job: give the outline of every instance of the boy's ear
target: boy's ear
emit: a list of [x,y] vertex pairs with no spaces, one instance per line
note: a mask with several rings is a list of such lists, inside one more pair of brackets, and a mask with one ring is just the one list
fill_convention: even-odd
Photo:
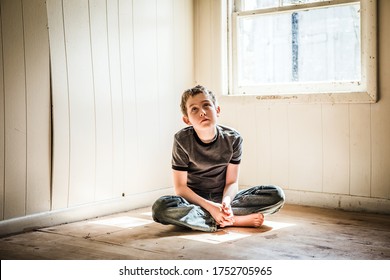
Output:
[[216,109],[217,116],[219,117],[220,111],[221,111],[220,106],[217,106]]
[[191,125],[191,122],[190,122],[188,117],[187,116],[183,116],[182,118],[183,122],[187,124],[187,125]]

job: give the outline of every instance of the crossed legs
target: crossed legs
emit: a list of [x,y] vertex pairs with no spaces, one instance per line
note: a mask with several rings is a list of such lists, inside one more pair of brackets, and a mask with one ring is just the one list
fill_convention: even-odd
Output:
[[[219,224],[220,227],[230,226],[245,227],[258,227],[262,225],[264,221],[264,215],[272,214],[280,210],[284,203],[285,198],[283,190],[277,186],[256,186],[239,192],[233,200],[231,205],[234,216],[234,220],[232,224]],[[172,224],[186,227],[198,230],[212,232],[217,230],[218,224],[207,211],[199,206],[188,203],[184,198],[177,196],[163,196],[156,201],[152,207],[153,219],[157,222],[164,224]]]

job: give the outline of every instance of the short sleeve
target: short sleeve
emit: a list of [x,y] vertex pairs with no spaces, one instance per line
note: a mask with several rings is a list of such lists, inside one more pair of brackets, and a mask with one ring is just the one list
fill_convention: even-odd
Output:
[[242,148],[243,138],[238,133],[238,136],[233,143],[233,153],[232,157],[230,161],[230,163],[235,164],[240,164],[242,155]]
[[189,162],[189,158],[183,147],[178,141],[176,137],[174,139],[172,151],[172,169],[182,171],[188,171]]

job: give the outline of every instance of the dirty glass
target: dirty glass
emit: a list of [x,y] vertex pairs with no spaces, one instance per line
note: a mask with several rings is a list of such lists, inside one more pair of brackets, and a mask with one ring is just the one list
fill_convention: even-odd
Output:
[[[361,77],[360,44],[360,4],[349,4],[339,6],[266,14],[257,14],[238,18],[237,26],[238,30],[237,37],[238,79],[238,86],[265,84],[266,83],[317,82],[359,81]],[[244,2],[276,2],[280,1],[248,1]]]

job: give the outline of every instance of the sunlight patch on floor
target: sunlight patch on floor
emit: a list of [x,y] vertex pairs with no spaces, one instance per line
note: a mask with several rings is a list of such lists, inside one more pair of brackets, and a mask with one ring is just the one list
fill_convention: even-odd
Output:
[[[177,237],[181,238],[202,242],[214,244],[218,244],[231,241],[237,240],[248,237],[254,234],[254,231],[258,230],[258,233],[273,231],[292,226],[294,226],[294,224],[279,222],[270,221],[266,221],[262,227],[258,228],[231,228],[218,231],[214,233],[204,233],[179,236]],[[263,227],[267,228],[267,230],[262,230]],[[244,231],[248,231],[247,233]]]
[[116,217],[107,219],[91,221],[90,223],[95,224],[111,226],[123,228],[131,228],[141,226],[148,224],[153,223],[153,221],[144,219],[126,216],[122,216],[124,217]]
[[271,221],[266,221],[265,220],[264,225],[272,228],[272,230],[276,230],[288,227],[295,226],[295,224],[279,222]]
[[145,213],[141,213],[141,215],[148,216],[152,217],[152,212],[143,212]]
[[211,233],[203,233],[191,235],[187,235],[179,236],[181,238],[197,241],[209,243],[214,244],[219,244],[225,242],[232,241],[244,238],[250,236],[250,234],[245,234],[233,232],[223,231],[217,231],[219,232]]

